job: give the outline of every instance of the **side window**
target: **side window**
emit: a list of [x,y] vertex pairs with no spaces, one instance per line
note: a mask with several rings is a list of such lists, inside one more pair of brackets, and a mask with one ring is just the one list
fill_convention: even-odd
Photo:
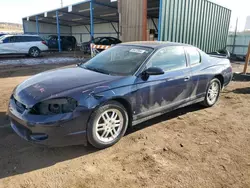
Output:
[[43,40],[39,37],[29,37],[31,38],[30,41],[41,41]]
[[103,45],[110,45],[110,43],[108,39],[106,38],[104,38],[100,40],[100,44]]
[[15,38],[15,42],[26,42],[25,37],[23,36],[16,36]]
[[165,71],[169,71],[173,70],[180,69],[187,67],[186,57],[185,55],[184,48],[180,46],[170,46],[172,47],[168,47],[160,49],[155,53],[149,61],[147,68],[152,67],[158,67],[164,70]]
[[3,39],[3,43],[9,43],[10,39],[10,37],[5,37],[7,38]]
[[17,37],[10,37],[8,43],[14,43],[15,42],[15,38]]
[[191,67],[193,65],[195,65],[201,63],[201,58],[200,54],[197,49],[192,47],[190,47],[186,48],[186,49],[189,59]]
[[29,36],[25,39],[27,40],[25,41],[32,42],[36,41],[36,37],[33,37]]
[[29,42],[29,38],[27,36],[23,36],[20,38],[22,38],[21,42]]
[[51,37],[51,39],[49,40],[56,41],[57,41],[57,37],[53,37],[55,36]]

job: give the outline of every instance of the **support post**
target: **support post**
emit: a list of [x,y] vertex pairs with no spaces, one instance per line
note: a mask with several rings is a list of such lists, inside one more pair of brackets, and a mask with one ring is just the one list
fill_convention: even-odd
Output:
[[163,7],[163,2],[162,1],[164,0],[160,0],[159,10],[159,14],[158,27],[158,41],[162,40],[161,39],[161,33],[162,35],[161,31],[161,27],[162,15],[162,7],[163,9],[162,5]]
[[85,24],[84,26],[85,28],[89,34],[91,34],[87,26]]
[[36,16],[36,27],[37,35],[39,35],[39,25],[38,16]]
[[94,27],[93,12],[93,0],[91,0],[90,3],[90,28],[91,42],[93,42],[94,36]]
[[120,39],[120,22],[117,23],[118,29],[117,38]]
[[[114,31],[117,33],[117,37],[119,40],[119,31],[117,30],[112,22],[110,22],[112,27],[113,27]],[[119,23],[118,26],[119,28]]]
[[58,48],[60,53],[62,51],[61,46],[61,39],[60,41],[61,37],[60,36],[61,32],[60,34],[60,29],[59,16],[57,15],[59,15],[58,11],[56,11],[56,15],[57,29],[58,43]]
[[248,51],[246,57],[245,66],[244,67],[243,74],[246,74],[248,66],[250,59],[250,40],[249,42]]
[[157,32],[158,32],[158,29],[156,24],[153,17],[152,19],[151,17],[151,20]]
[[233,44],[232,53],[233,55],[235,51],[235,46],[236,42],[237,32],[238,23],[238,19],[237,17],[236,24],[235,31]]
[[24,35],[26,32],[25,25],[25,21],[23,19],[23,31]]
[[147,41],[147,0],[143,0],[143,24],[142,28],[143,26],[142,31],[143,29],[142,33],[143,31],[142,35],[142,39],[143,41]]

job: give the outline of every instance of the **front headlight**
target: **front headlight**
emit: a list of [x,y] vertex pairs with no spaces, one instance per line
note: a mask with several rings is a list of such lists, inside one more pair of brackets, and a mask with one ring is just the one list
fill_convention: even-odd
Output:
[[30,112],[30,113],[34,114],[43,115],[47,115],[60,114],[73,112],[77,106],[77,101],[71,98],[60,98],[58,99],[52,99],[45,101],[42,102],[35,105]]

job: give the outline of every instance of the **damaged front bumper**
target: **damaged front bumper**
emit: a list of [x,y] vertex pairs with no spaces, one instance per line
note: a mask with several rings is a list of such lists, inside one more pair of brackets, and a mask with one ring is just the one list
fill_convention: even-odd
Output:
[[89,110],[85,109],[77,110],[77,109],[72,113],[53,115],[36,115],[30,114],[28,110],[24,109],[20,111],[20,109],[12,97],[10,100],[8,111],[8,116],[10,117],[11,125],[12,129],[21,137],[26,140],[33,143],[38,144],[54,147],[58,147],[72,145],[87,145],[87,135],[86,133],[87,121],[90,114]]

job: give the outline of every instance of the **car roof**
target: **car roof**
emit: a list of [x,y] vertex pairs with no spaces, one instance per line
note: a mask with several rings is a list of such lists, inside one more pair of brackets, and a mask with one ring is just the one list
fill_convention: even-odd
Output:
[[100,37],[96,37],[93,39],[102,38],[100,39],[104,38],[108,38],[119,39],[114,37],[108,36],[102,36]]
[[13,35],[16,36],[22,36],[35,37],[41,37],[38,35],[30,35],[26,34],[22,34],[20,35]]
[[173,42],[163,41],[137,41],[133,42],[129,42],[118,44],[121,45],[131,45],[144,47],[148,47],[152,48],[157,49],[164,47],[171,46],[192,46],[192,45],[180,43]]
[[6,37],[18,36],[22,36],[35,37],[41,37],[38,35],[31,35],[23,34],[11,35],[7,34],[9,35],[3,35]]
[[5,34],[5,35],[2,36],[4,37],[10,37],[14,35]]

